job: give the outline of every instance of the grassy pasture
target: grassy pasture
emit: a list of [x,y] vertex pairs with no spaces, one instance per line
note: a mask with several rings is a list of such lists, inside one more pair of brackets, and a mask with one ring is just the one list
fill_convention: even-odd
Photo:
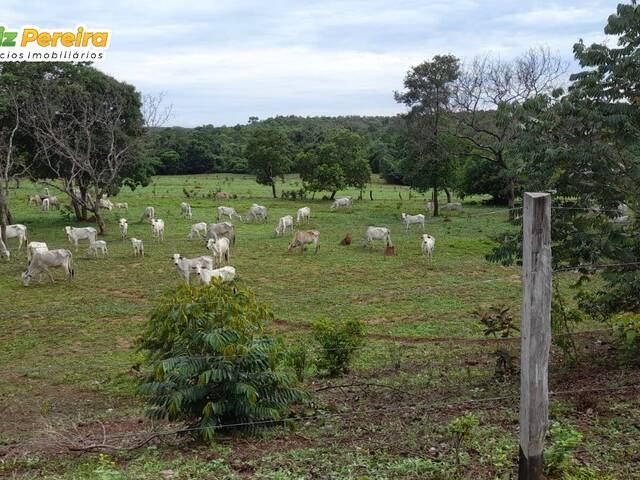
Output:
[[[502,384],[492,380],[492,345],[487,344],[472,310],[498,303],[509,305],[518,317],[521,292],[519,270],[487,263],[484,258],[493,245],[492,237],[510,228],[506,212],[467,202],[464,212],[427,219],[425,231],[436,237],[435,261],[429,265],[420,255],[420,226],[405,234],[399,213],[424,213],[425,198],[405,188],[374,183],[372,200],[355,201],[353,211],[330,212],[328,200],[290,201],[270,198],[270,188],[255,184],[253,177],[226,174],[182,177],[158,177],[146,188],[122,191],[114,201],[129,202],[129,212],[107,212],[109,257],[95,259],[87,255],[85,242],[74,256],[76,276],[72,283],[35,281],[26,289],[19,280],[27,259],[10,240],[12,260],[0,263],[0,401],[4,412],[0,438],[7,458],[0,471],[30,478],[100,478],[99,471],[110,468],[122,473],[122,478],[158,478],[160,471],[173,471],[171,478],[401,478],[496,478],[514,471],[516,452],[517,402],[491,404],[477,411],[481,424],[463,467],[451,466],[452,452],[446,445],[445,426],[450,418],[462,412],[454,407],[431,417],[411,411],[368,418],[362,416],[310,425],[298,434],[269,430],[248,442],[229,439],[212,448],[166,446],[113,457],[114,465],[90,455],[75,463],[64,456],[55,460],[40,441],[45,424],[100,420],[113,429],[137,429],[143,408],[134,396],[137,357],[132,345],[157,297],[181,283],[169,257],[174,253],[192,256],[208,254],[201,240],[186,240],[191,222],[214,222],[216,205],[233,206],[243,215],[254,201],[269,207],[269,221],[265,224],[236,224],[238,238],[229,262],[237,269],[240,278],[276,315],[275,329],[291,343],[303,342],[312,345],[308,325],[321,315],[331,318],[360,318],[365,322],[369,338],[348,378],[334,382],[356,383],[363,378],[398,387],[406,395],[390,389],[327,390],[318,399],[325,411],[411,403],[426,393],[430,399],[448,401],[517,393],[517,378]],[[624,414],[638,419],[638,400],[622,396],[611,402],[598,418],[584,420],[568,398],[557,399],[552,415],[577,427],[592,444],[583,457],[600,471],[614,471],[629,479],[638,474],[638,467],[619,461],[638,440],[638,433],[621,427],[613,433],[606,424]],[[27,224],[30,240],[46,241],[50,248],[70,248],[63,230],[65,225],[80,225],[55,211],[44,213],[26,203],[24,198],[40,189],[28,183],[12,194],[14,222]],[[321,252],[286,253],[291,234],[276,238],[273,231],[278,218],[306,205],[313,210],[309,228],[321,230]],[[623,374],[610,372],[589,349],[591,374],[554,369],[552,385],[622,384],[628,380]],[[389,226],[398,256],[384,259],[381,245],[369,249],[362,247],[362,236],[367,225]],[[165,242],[154,244],[149,224],[137,222],[146,205],[153,205],[166,224]],[[147,257],[135,259],[129,242],[120,242],[116,221],[121,215],[129,219],[129,237],[143,238]],[[218,189],[239,197],[225,202],[202,197]],[[188,200],[193,210],[193,221],[180,218],[179,203]],[[299,180],[292,176],[278,189],[299,189]],[[344,248],[337,243],[347,233],[353,234],[354,244]],[[615,451],[605,451],[596,443],[605,437]],[[331,382],[313,376],[310,387]],[[183,190],[197,192],[198,197],[186,199]],[[580,327],[588,331],[601,326],[587,323]],[[357,191],[339,192],[356,198]],[[597,348],[587,339],[585,349]]]

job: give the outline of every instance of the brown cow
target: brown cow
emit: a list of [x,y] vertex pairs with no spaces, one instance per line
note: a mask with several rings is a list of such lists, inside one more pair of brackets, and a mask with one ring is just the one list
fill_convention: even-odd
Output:
[[312,244],[315,248],[315,253],[317,253],[320,247],[319,240],[320,232],[316,230],[309,230],[307,231],[299,231],[295,232],[294,236],[291,242],[288,247],[289,252],[296,248],[300,248],[302,254],[304,251],[304,246],[307,244]]
[[391,257],[396,256],[395,247],[396,246],[387,245],[384,252],[384,256],[387,257]]
[[352,236],[349,232],[340,242],[340,245],[347,246],[351,244],[352,242]]

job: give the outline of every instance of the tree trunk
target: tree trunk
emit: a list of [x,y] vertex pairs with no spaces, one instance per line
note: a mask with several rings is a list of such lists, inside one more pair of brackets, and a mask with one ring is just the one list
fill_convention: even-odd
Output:
[[371,200],[373,201],[374,200],[373,197],[373,192],[371,189],[369,193],[370,199]]
[[447,203],[451,203],[451,194],[448,188],[445,187],[444,190],[446,194],[447,199]]
[[358,200],[362,200],[363,198],[363,189],[360,189]]
[[337,192],[338,191],[333,191],[330,197],[330,200],[334,200],[335,196]]
[[439,216],[439,208],[438,195],[438,191],[437,187],[433,187],[433,216],[435,217]]
[[15,178],[16,188],[16,189],[20,189],[20,179],[21,178],[17,177]]
[[103,217],[101,213],[101,210],[99,206],[96,201],[96,203],[95,208],[93,212],[95,216],[95,220],[98,227],[98,234],[102,236],[106,234],[106,224]]
[[512,220],[516,217],[516,213],[514,209],[515,201],[515,187],[513,179],[510,179],[508,184],[507,191],[507,203],[509,210],[509,219]]
[[276,192],[276,188],[275,181],[272,181],[271,185],[272,187],[272,194],[274,199],[278,198],[277,197]]
[[6,227],[9,221],[7,213],[8,211],[7,199],[3,190],[0,194],[0,238],[6,246],[7,244],[6,231]]
[[82,201],[80,207],[80,218],[77,219],[80,221],[85,221],[88,219],[87,208],[86,206],[87,202],[87,188],[80,184],[79,188],[81,196]]

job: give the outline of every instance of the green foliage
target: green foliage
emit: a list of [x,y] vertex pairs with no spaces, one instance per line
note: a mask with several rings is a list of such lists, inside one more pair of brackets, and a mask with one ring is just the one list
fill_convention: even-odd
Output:
[[153,371],[143,379],[139,388],[150,404],[150,417],[187,422],[195,434],[209,440],[213,438],[216,428],[239,423],[274,420],[281,418],[289,406],[301,400],[305,394],[295,387],[293,377],[280,368],[286,354],[284,347],[265,332],[266,323],[273,317],[265,307],[257,303],[252,292],[230,283],[216,284],[194,288],[183,285],[175,293],[165,296],[153,312],[144,333],[139,340],[139,348],[146,353],[146,361]]
[[284,178],[284,174],[288,172],[291,166],[290,147],[287,137],[281,132],[275,129],[269,128],[259,128],[254,131],[247,145],[245,154],[248,161],[248,167],[256,173],[256,179],[257,183],[265,185],[271,185],[274,198],[276,197],[275,181],[277,177]]
[[337,320],[330,320],[322,316],[313,323],[314,337],[320,345],[322,349],[318,363],[319,368],[326,371],[331,376],[336,376],[347,372],[352,359],[358,348],[363,344],[365,335],[364,325],[362,321],[355,319],[345,320],[341,321]]
[[[485,309],[477,309],[472,312],[478,317],[480,322],[484,327],[484,336],[491,336],[495,339],[502,338],[508,338],[514,332],[519,331],[509,307],[502,305],[495,305]],[[512,374],[515,369],[514,361],[515,357],[507,347],[502,347],[497,342],[494,354],[496,361],[495,374],[498,379]]]
[[630,314],[628,315],[622,315],[613,319],[612,324],[618,328],[620,338],[626,354],[631,359],[640,359],[640,315]]
[[288,362],[294,370],[297,378],[299,382],[303,382],[305,379],[307,371],[310,366],[310,358],[308,348],[303,344],[290,347],[287,353],[288,358]]
[[563,426],[557,423],[555,423],[550,426],[548,435],[549,439],[548,445],[544,452],[545,473],[548,475],[560,475],[567,471],[571,468],[573,461],[573,453],[575,449],[582,441],[582,434],[569,426]]
[[463,415],[453,418],[449,423],[447,427],[447,432],[450,437],[451,444],[456,456],[456,464],[460,465],[461,461],[461,451],[465,444],[471,437],[475,428],[478,426],[478,420],[473,413],[468,412]]
[[560,291],[559,282],[554,279],[551,313],[551,318],[552,340],[553,344],[560,348],[566,362],[572,364],[577,363],[578,359],[578,350],[573,335],[576,326],[583,321],[583,314],[578,310],[567,305],[566,300]]

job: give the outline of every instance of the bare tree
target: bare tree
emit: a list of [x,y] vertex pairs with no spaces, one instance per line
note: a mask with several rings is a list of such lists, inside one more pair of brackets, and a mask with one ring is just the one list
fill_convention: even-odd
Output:
[[145,128],[149,129],[158,128],[164,126],[171,116],[173,107],[172,104],[166,105],[164,104],[165,92],[161,92],[156,95],[150,94],[144,94],[142,97],[142,116],[143,114]]
[[552,54],[548,48],[539,47],[528,51],[512,61],[505,61],[490,56],[478,57],[465,67],[457,82],[453,99],[454,109],[456,113],[453,132],[457,137],[466,141],[472,146],[472,156],[487,160],[506,173],[505,196],[511,209],[514,205],[516,190],[514,175],[509,172],[511,166],[507,153],[509,145],[521,132],[520,123],[513,110],[527,100],[544,93],[548,93],[559,86],[569,65],[559,57]]
[[25,173],[25,166],[16,154],[16,137],[21,126],[21,114],[16,92],[10,87],[3,87],[0,93],[6,102],[7,121],[4,125],[0,126],[0,238],[6,245],[6,227],[11,221],[11,217],[9,207],[9,183],[12,179],[16,178]]

